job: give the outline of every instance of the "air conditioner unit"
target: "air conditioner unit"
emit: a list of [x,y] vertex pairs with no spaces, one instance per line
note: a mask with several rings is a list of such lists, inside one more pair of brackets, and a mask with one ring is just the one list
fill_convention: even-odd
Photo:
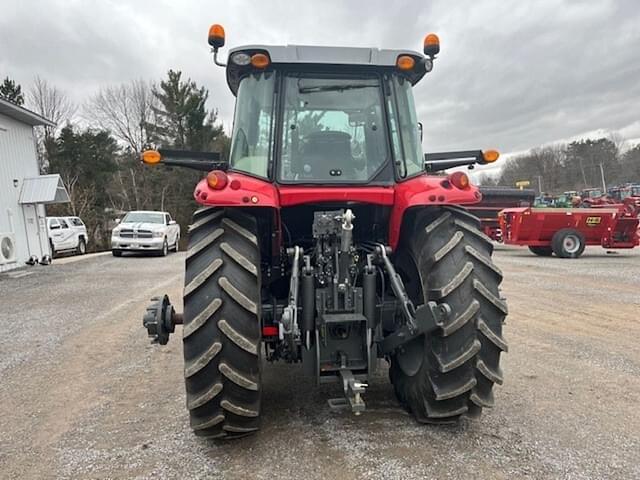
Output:
[[0,233],[0,265],[16,262],[16,244],[15,235],[12,233]]

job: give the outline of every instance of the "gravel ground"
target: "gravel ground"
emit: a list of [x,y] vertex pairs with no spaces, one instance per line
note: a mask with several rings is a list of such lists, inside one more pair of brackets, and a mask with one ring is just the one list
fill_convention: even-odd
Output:
[[477,420],[446,428],[418,425],[397,406],[383,366],[365,396],[368,410],[362,417],[328,412],[326,399],[340,394],[336,386],[316,387],[297,366],[266,365],[264,371],[264,427],[258,435],[234,442],[219,444],[192,436],[184,403],[180,333],[165,347],[150,346],[140,322],[148,298],[164,291],[177,300],[181,290],[183,256],[173,254],[166,258],[115,258],[103,256],[28,270],[30,274],[15,278],[0,274],[0,478],[176,478],[285,478],[324,479],[523,478],[576,479],[599,478],[640,478],[640,346],[640,250],[607,255],[602,249],[588,249],[584,257],[576,261],[534,257],[525,249],[499,247],[495,258],[505,273],[504,289],[511,312],[506,329],[511,351],[504,356],[505,386],[496,388],[496,407]]

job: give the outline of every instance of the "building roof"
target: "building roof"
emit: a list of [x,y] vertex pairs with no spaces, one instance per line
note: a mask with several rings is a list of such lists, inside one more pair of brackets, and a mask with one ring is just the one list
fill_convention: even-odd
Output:
[[23,182],[19,202],[21,204],[41,204],[66,203],[70,201],[69,196],[59,174],[52,174],[48,175],[43,175],[35,177],[25,178]]
[[0,113],[30,126],[41,126],[39,125],[55,127],[55,123],[29,110],[0,97]]
[[230,60],[234,53],[241,51],[250,52],[267,52],[273,65],[321,65],[332,66],[337,68],[350,66],[370,68],[395,68],[397,59],[401,55],[409,55],[416,59],[416,66],[412,72],[403,72],[410,80],[412,84],[417,83],[427,72],[424,65],[424,55],[411,50],[382,49],[374,48],[350,47],[318,46],[289,45],[285,46],[260,45],[249,45],[232,48],[229,52],[229,59],[227,63],[227,82],[234,95],[237,94],[240,79],[250,70],[235,64]]

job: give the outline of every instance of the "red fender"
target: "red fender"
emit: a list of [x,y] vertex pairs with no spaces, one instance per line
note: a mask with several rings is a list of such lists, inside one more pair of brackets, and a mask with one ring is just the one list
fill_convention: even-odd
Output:
[[465,188],[457,188],[450,183],[447,177],[421,175],[396,185],[394,207],[391,213],[389,231],[389,244],[394,251],[399,241],[402,222],[406,211],[412,207],[436,205],[466,205],[478,203],[482,199],[482,195],[477,187],[469,185]]
[[210,188],[205,178],[198,183],[194,192],[194,198],[197,203],[206,206],[233,206],[256,207],[270,207],[279,208],[280,204],[278,192],[274,185],[266,181],[236,172],[226,172],[228,178],[227,185],[222,189],[218,190]]

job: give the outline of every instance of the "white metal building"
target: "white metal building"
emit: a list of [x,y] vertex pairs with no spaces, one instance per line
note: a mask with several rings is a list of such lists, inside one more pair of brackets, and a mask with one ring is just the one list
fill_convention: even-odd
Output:
[[50,250],[47,232],[44,205],[50,203],[69,202],[69,197],[59,175],[39,175],[35,137],[33,130],[33,126],[55,126],[52,122],[26,109],[0,98],[0,272],[21,266],[33,255],[40,259]]

